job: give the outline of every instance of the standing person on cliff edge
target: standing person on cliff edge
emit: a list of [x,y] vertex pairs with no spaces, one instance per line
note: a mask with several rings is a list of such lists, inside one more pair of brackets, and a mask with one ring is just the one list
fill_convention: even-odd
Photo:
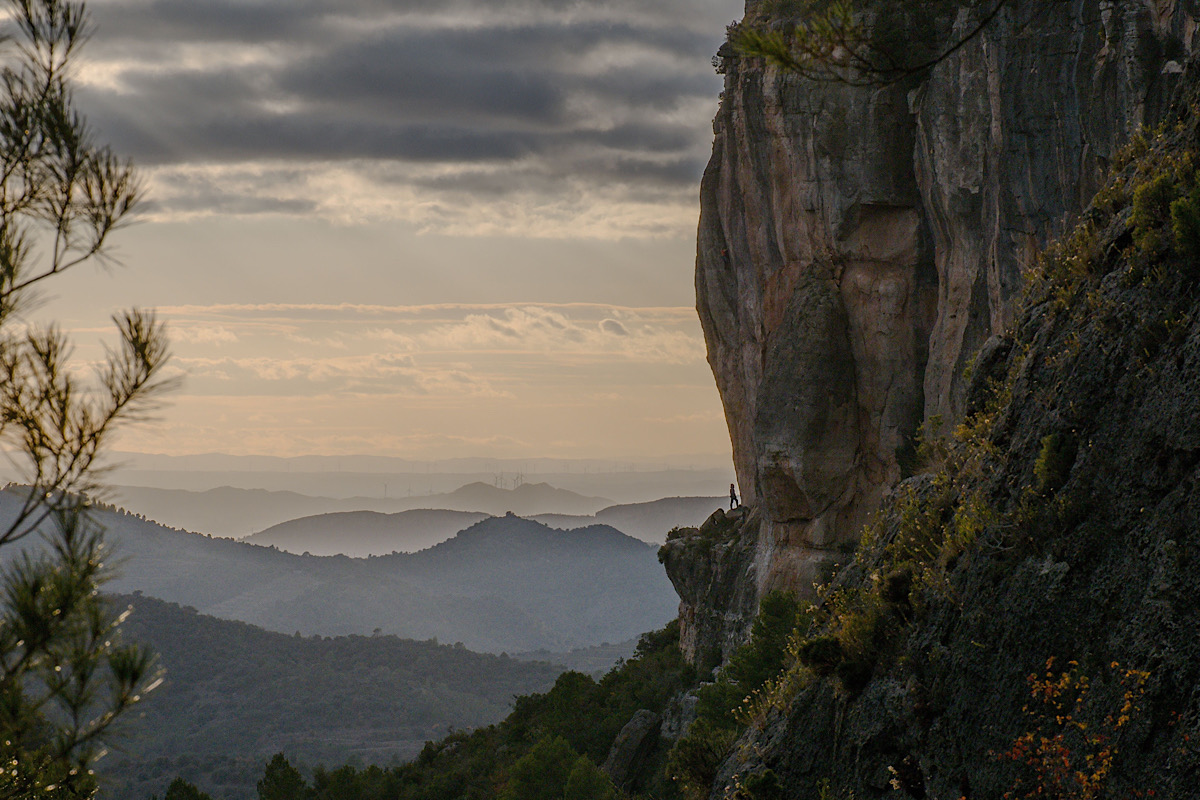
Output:
[[730,511],[740,506],[735,486],[732,482],[730,485]]

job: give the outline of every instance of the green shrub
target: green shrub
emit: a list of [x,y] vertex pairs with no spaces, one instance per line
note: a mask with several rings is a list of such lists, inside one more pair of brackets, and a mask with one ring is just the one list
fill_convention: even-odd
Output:
[[182,778],[176,777],[168,787],[164,796],[164,800],[212,800],[211,796],[201,791],[194,785]]
[[844,661],[846,656],[840,640],[836,635],[824,635],[804,642],[799,646],[798,657],[800,662],[811,669],[819,676],[827,676],[832,675],[837,667]]
[[295,800],[304,796],[307,790],[306,782],[298,771],[293,767],[282,753],[277,753],[266,766],[263,777],[257,784],[258,795],[261,800]]
[[876,592],[863,592],[856,605],[840,616],[838,636],[844,656],[834,671],[842,690],[849,694],[857,694],[866,684],[889,644],[895,618],[891,610],[885,606]]
[[537,742],[531,750],[512,765],[506,783],[498,795],[498,800],[563,800],[566,785],[580,757],[562,737],[546,737]]
[[1159,254],[1164,248],[1166,243],[1162,235],[1163,227],[1169,217],[1171,204],[1179,196],[1173,175],[1163,173],[1137,187],[1134,193],[1132,223],[1134,227],[1134,242],[1144,254],[1152,256]]
[[722,674],[722,678],[739,686],[747,693],[762,686],[766,681],[780,673],[786,665],[786,652],[789,637],[799,628],[807,627],[811,610],[808,604],[799,600],[795,595],[784,591],[773,591],[764,596],[760,602],[759,611],[752,628],[750,641],[732,656],[728,665]]
[[738,737],[737,730],[715,724],[711,720],[701,717],[692,724],[686,736],[680,739],[672,749],[668,760],[667,771],[687,800],[700,800],[707,798],[719,767],[732,748]]
[[736,796],[748,800],[786,800],[786,795],[775,773],[770,768],[749,776],[742,781],[740,790]]
[[1138,185],[1133,192],[1133,240],[1144,256],[1151,258],[1160,257],[1172,250],[1185,258],[1193,260],[1200,258],[1200,188],[1190,156],[1186,154],[1176,159],[1171,159],[1158,166],[1157,174]]
[[762,598],[749,641],[735,652],[712,684],[703,687],[698,693],[697,718],[686,735],[672,747],[667,766],[668,774],[687,797],[706,797],[717,769],[752,716],[748,709],[754,707],[753,700],[769,690],[775,681],[792,666],[792,640],[811,625],[812,606],[787,592],[770,592]]
[[1175,245],[1180,255],[1195,262],[1200,259],[1200,186],[1192,188],[1186,195],[1175,200],[1170,206],[1170,218]]
[[585,757],[580,756],[577,760],[568,777],[563,791],[563,800],[619,800],[619,793],[607,776],[598,767]]
[[881,598],[889,604],[905,611],[911,606],[910,597],[914,583],[914,575],[912,566],[907,565],[893,570],[884,576],[879,589]]
[[1077,448],[1074,438],[1069,434],[1055,432],[1042,438],[1040,451],[1034,467],[1037,492],[1042,495],[1052,494],[1065,484],[1076,456]]

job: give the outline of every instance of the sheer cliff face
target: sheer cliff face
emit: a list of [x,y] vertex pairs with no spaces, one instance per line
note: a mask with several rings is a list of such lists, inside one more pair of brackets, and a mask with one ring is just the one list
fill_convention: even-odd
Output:
[[[1197,15],[1191,0],[1013,0],[982,33],[921,78],[883,88],[811,83],[725,51],[726,90],[715,124],[714,154],[703,179],[696,280],[698,309],[730,430],[742,493],[762,517],[753,563],[757,589],[810,586],[821,552],[856,539],[863,523],[901,474],[896,458],[921,423],[935,414],[950,422],[961,412],[969,362],[985,338],[1011,324],[1023,266],[1047,239],[1062,232],[1094,192],[1108,159],[1137,126],[1157,120],[1191,51]],[[960,11],[939,34],[948,46],[977,24],[982,9]],[[763,4],[749,0],[746,20],[763,21]]]

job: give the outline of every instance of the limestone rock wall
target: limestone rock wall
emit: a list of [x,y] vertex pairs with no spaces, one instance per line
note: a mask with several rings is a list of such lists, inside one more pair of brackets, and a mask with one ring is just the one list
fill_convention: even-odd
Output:
[[[811,82],[723,49],[727,85],[715,124],[714,154],[703,178],[696,276],[697,306],[729,427],[742,494],[761,518],[750,577],[757,591],[810,585],[824,554],[856,537],[884,493],[901,478],[896,454],[931,415],[952,421],[963,409],[967,364],[984,340],[1013,322],[1023,266],[1047,239],[1063,231],[1093,194],[1109,158],[1139,125],[1158,120],[1192,48],[1198,19],[1195,0],[1010,0],[991,26],[924,76],[897,84],[865,87]],[[975,26],[987,8],[963,4],[936,34],[948,45]],[[769,22],[767,3],[748,0],[747,20]]]

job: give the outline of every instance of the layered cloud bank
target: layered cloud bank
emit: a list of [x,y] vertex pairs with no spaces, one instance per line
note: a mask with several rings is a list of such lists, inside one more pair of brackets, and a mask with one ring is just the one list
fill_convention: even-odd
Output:
[[377,306],[344,304],[230,304],[166,308],[178,354],[170,367],[186,386],[176,404],[186,412],[156,426],[128,432],[127,445],[150,451],[197,452],[219,441],[226,452],[275,454],[393,452],[415,457],[548,455],[568,457],[617,456],[634,453],[713,453],[724,449],[720,419],[711,398],[710,379],[694,311],[689,308],[632,308],[590,304]]
[[669,0],[648,4],[611,0],[460,0],[456,2],[306,1],[100,0],[92,5],[98,33],[91,46],[80,98],[102,135],[150,169],[157,217],[263,213],[317,215],[341,221],[399,219],[432,230],[552,236],[663,235],[694,224],[694,194],[709,142],[707,124],[720,83],[707,64],[738,4],[711,0]]

